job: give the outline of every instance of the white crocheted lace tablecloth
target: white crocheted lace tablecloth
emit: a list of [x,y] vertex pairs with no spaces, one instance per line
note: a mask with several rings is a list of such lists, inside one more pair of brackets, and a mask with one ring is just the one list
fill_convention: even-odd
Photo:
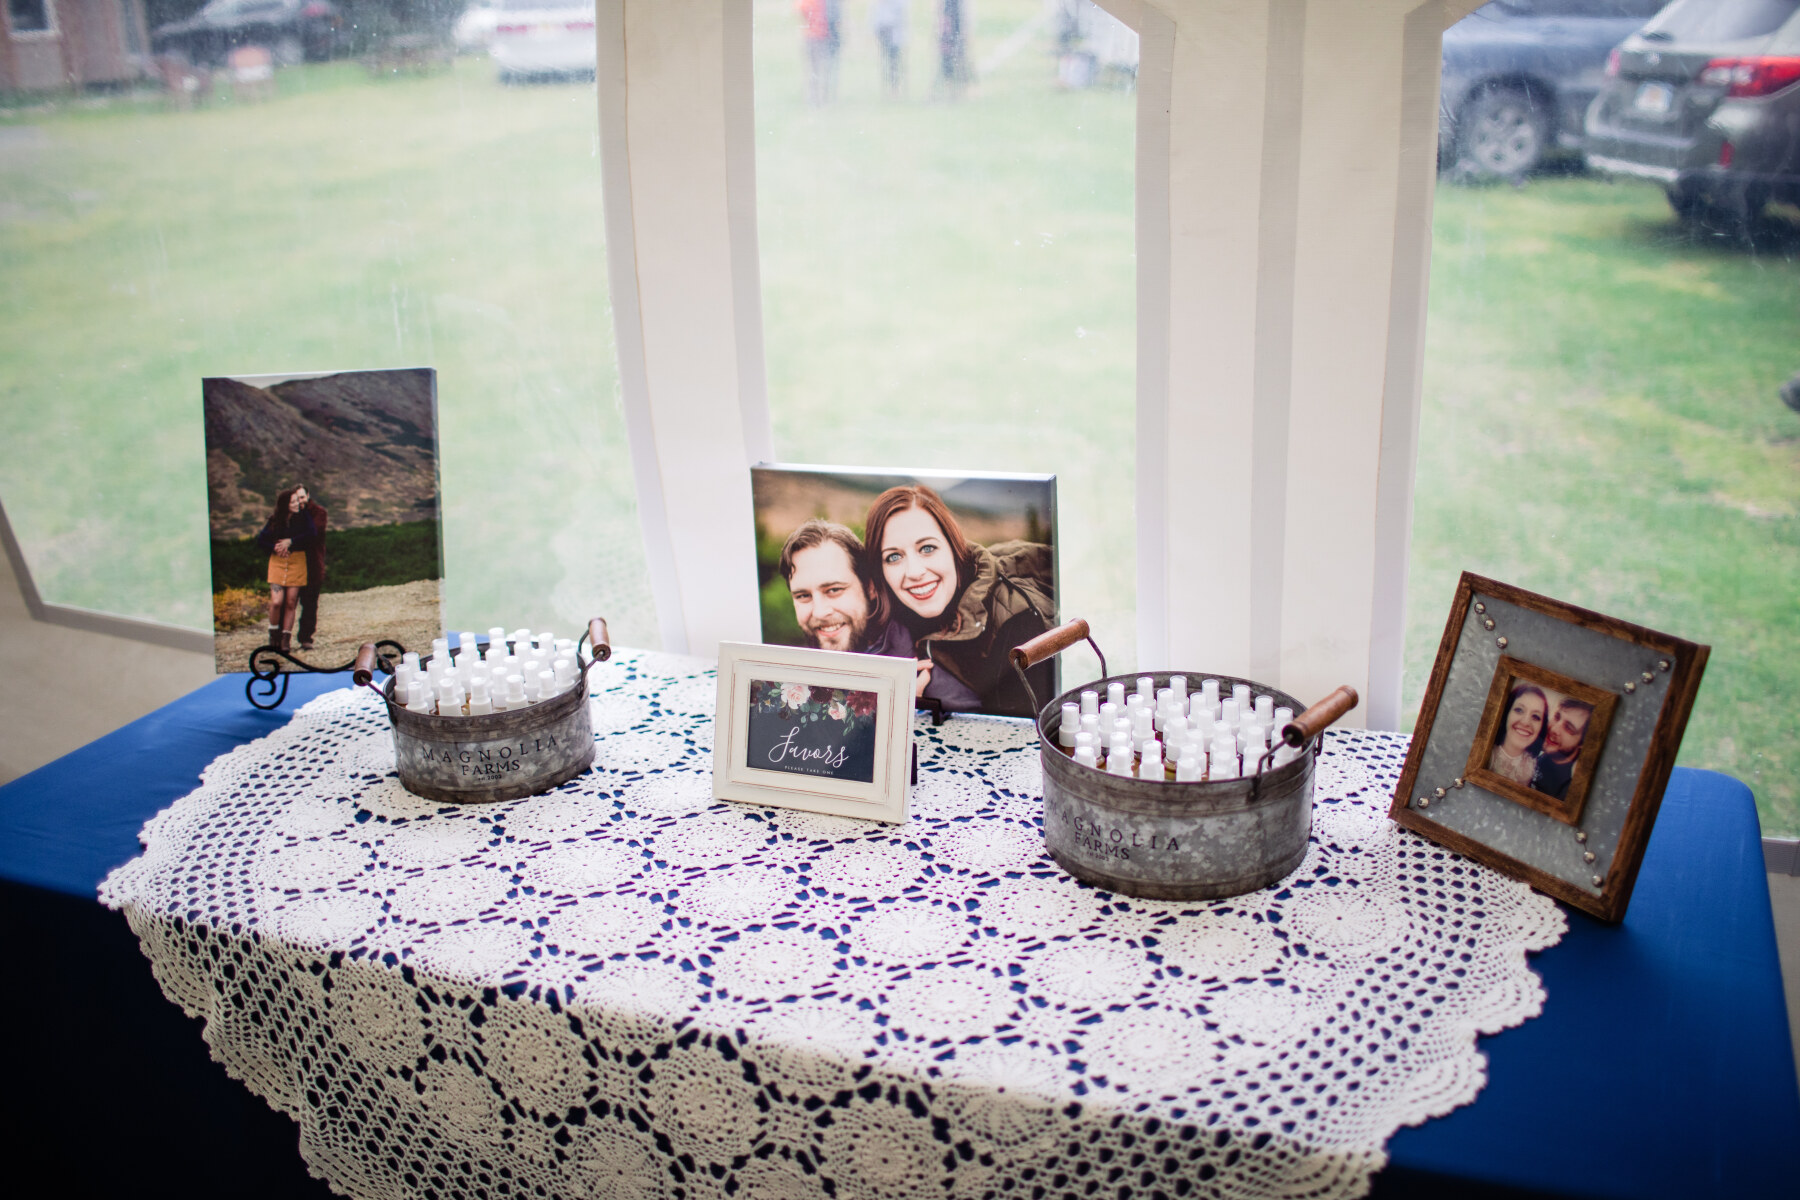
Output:
[[864,1198],[1362,1195],[1393,1131],[1473,1100],[1486,1078],[1476,1039],[1539,1013],[1544,993],[1525,956],[1558,941],[1566,922],[1551,900],[1395,827],[1384,814],[1408,742],[1399,734],[1332,732],[1318,769],[1311,851],[1294,875],[1265,891],[1208,904],[1126,900],[1072,881],[1042,851],[1040,769],[1026,722],[963,717],[917,728],[922,760],[908,824],[891,826],[711,800],[711,664],[639,652],[595,671],[596,769],[546,796],[464,808],[419,800],[398,785],[387,718],[369,691],[345,689],[311,701],[281,730],[213,761],[199,788],[145,825],[145,853],[107,878],[100,898],[127,916],[167,997],[204,1020],[212,1053],[236,1077],[299,1124],[301,1150],[312,1171],[349,1196]]

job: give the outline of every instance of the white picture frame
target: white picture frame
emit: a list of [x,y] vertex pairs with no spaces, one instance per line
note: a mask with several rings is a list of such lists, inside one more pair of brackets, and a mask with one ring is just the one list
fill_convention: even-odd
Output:
[[[896,823],[907,820],[912,767],[915,664],[909,659],[805,648],[723,642],[719,653],[713,759],[713,792],[715,799]],[[789,691],[791,703],[775,700],[773,689],[807,688],[811,694],[805,701]],[[788,762],[782,767],[750,765],[753,743],[759,758]],[[808,748],[793,745],[802,731],[812,740]],[[831,742],[846,731],[854,731],[839,747]],[[771,740],[776,730],[785,730],[787,736]],[[865,723],[872,716],[872,740]]]

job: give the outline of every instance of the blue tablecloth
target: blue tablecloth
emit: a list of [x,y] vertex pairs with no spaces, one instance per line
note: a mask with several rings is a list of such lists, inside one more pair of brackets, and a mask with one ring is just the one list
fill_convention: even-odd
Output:
[[[1572,912],[1568,937],[1534,961],[1550,996],[1543,1016],[1485,1041],[1491,1077],[1478,1102],[1391,1139],[1391,1166],[1376,1179],[1375,1195],[1545,1195],[1627,1197],[1775,1196],[1795,1193],[1789,1150],[1800,1130],[1800,1108],[1753,797],[1741,783],[1716,773],[1679,769],[1669,787],[1626,922],[1614,928]],[[11,1034],[39,1034],[8,1090],[24,1155],[52,1162],[68,1185],[181,1178],[189,1196],[260,1190],[265,1194],[325,1194],[298,1164],[291,1124],[225,1079],[176,1010],[158,997],[122,919],[92,902],[100,878],[138,852],[136,833],[146,819],[195,786],[199,771],[218,754],[280,726],[297,706],[346,677],[296,677],[283,709],[268,714],[249,708],[238,676],[226,677],[0,790],[0,853]],[[93,1155],[105,1142],[68,1104],[112,1104],[123,1091],[130,1103],[125,1154]],[[256,1148],[284,1142],[288,1161],[274,1162]]]

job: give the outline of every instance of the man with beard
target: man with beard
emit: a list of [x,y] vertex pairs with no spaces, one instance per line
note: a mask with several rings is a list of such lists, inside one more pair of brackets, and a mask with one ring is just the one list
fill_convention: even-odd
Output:
[[1559,701],[1546,726],[1542,748],[1538,756],[1536,771],[1530,785],[1533,789],[1559,800],[1564,799],[1571,780],[1574,766],[1579,756],[1594,707],[1589,703],[1566,697]]
[[777,567],[790,589],[797,623],[819,649],[857,651],[862,650],[874,595],[873,587],[863,576],[864,545],[847,527],[813,518],[797,528],[784,545]]

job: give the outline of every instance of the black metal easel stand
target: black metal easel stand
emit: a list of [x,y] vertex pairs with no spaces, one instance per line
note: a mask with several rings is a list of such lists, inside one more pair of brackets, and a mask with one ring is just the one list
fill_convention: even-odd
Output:
[[[355,659],[335,667],[324,667],[313,665],[271,645],[265,645],[252,650],[248,663],[251,677],[246,684],[246,698],[256,708],[270,710],[278,707],[286,698],[289,675],[295,673],[341,673],[351,671],[355,666]],[[383,672],[390,675],[405,652],[404,646],[397,641],[384,639],[375,643],[378,665]],[[292,665],[287,670],[281,667],[282,662]]]

